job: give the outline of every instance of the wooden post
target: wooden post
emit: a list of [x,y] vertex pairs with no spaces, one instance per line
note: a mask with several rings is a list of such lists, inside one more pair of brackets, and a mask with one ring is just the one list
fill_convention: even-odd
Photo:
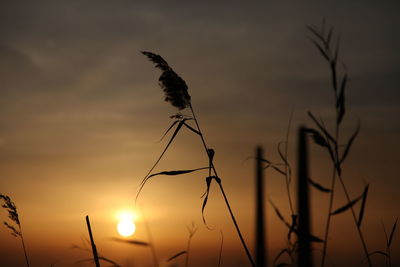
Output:
[[311,216],[309,206],[309,199],[308,176],[309,178],[308,169],[308,157],[307,134],[307,130],[305,127],[301,126],[299,130],[298,137],[298,182],[297,186],[298,208],[298,267],[312,267],[312,256],[310,240],[310,221]]
[[259,145],[256,149],[256,184],[255,182],[256,190],[256,235],[255,239],[256,239],[255,249],[256,267],[263,267],[267,266],[266,261],[267,257],[267,253],[265,243],[265,234],[264,223],[265,219],[264,214],[264,172],[261,159],[263,158],[263,149]]

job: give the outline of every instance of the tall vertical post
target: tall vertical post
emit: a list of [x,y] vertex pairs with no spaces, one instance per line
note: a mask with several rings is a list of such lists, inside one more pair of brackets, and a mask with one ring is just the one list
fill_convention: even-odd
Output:
[[256,267],[264,267],[267,265],[266,262],[267,254],[266,256],[265,236],[264,219],[265,221],[264,212],[264,172],[262,164],[263,154],[263,150],[259,145],[256,149],[256,184],[255,182],[256,190],[256,236],[255,238],[256,242],[255,247]]
[[299,127],[298,140],[298,180],[297,184],[298,210],[298,267],[312,267],[312,257],[310,239],[310,221],[309,196],[308,179],[309,175],[308,170],[308,156],[307,133],[307,129],[303,126]]

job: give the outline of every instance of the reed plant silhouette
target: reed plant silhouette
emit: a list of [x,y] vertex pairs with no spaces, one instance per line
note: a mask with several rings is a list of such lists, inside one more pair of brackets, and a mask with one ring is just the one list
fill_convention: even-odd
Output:
[[185,267],[188,267],[189,265],[189,257],[190,253],[191,243],[193,237],[197,231],[198,228],[197,228],[193,222],[192,223],[191,227],[187,226],[188,234],[189,232],[188,238],[186,250],[181,251],[175,254],[166,260],[169,262],[183,255],[186,255],[185,262]]
[[89,216],[86,216],[86,221],[89,235],[90,239],[91,247],[92,247],[93,259],[95,263],[96,267],[100,267],[99,256],[98,258],[97,248],[95,244],[91,228]]
[[4,205],[3,203],[2,207],[7,210],[9,219],[16,225],[14,226],[5,221],[4,224],[11,232],[11,236],[12,235],[15,237],[19,237],[21,241],[24,253],[26,264],[29,267],[29,262],[27,254],[27,252],[20,222],[19,217],[16,206],[9,196],[0,194],[0,199],[4,200]]
[[369,253],[369,256],[378,255],[383,255],[385,258],[385,265],[386,267],[390,267],[392,266],[391,257],[391,248],[394,235],[394,234],[396,231],[398,219],[397,217],[392,227],[389,236],[385,226],[382,221],[382,226],[385,237],[385,250],[379,250]]
[[[368,265],[372,266],[364,236],[361,230],[361,226],[364,215],[369,186],[366,186],[362,195],[356,198],[352,199],[345,184],[342,174],[342,165],[347,158],[360,129],[359,122],[354,132],[342,146],[341,141],[341,126],[346,114],[346,92],[348,77],[346,66],[343,62],[341,74],[338,66],[341,62],[339,58],[340,35],[336,39],[336,44],[333,45],[334,27],[326,27],[324,20],[320,28],[313,26],[306,26],[310,32],[312,37],[309,38],[318,50],[324,59],[328,64],[330,71],[332,90],[334,94],[336,118],[334,124],[334,129],[333,134],[329,131],[324,120],[315,116],[312,112],[308,112],[308,115],[317,128],[313,130],[313,135],[315,143],[323,148],[327,151],[332,162],[332,176],[329,191],[330,196],[329,201],[327,220],[325,229],[324,242],[321,261],[321,266],[324,266],[329,242],[328,239],[332,216],[342,213],[350,209],[357,232],[367,259]],[[333,205],[335,194],[335,187],[337,178],[339,180],[347,201],[345,205],[333,211]],[[361,208],[357,216],[353,205],[362,200]]]
[[[77,249],[93,254],[93,253],[90,240],[89,240],[86,238],[82,238],[82,245],[80,245],[72,244],[71,248],[73,249]],[[98,260],[112,265],[109,266],[114,267],[122,267],[122,266],[113,260],[112,260],[101,255],[98,255]],[[76,264],[85,262],[89,262],[95,264],[95,262],[93,257],[91,257],[91,258],[79,260],[75,262]]]
[[[206,192],[204,196],[204,201],[202,207],[202,213],[204,224],[207,225],[204,215],[204,211],[208,200],[210,187],[213,180],[217,183],[225,202],[227,208],[250,264],[254,267],[255,265],[251,255],[243,237],[223,187],[221,178],[218,174],[217,170],[213,162],[215,151],[207,146],[203,133],[200,127],[199,122],[193,107],[186,83],[168,64],[161,56],[153,53],[144,51],[143,53],[150,61],[154,63],[156,68],[158,68],[163,72],[159,78],[159,83],[165,94],[165,101],[169,102],[180,111],[186,109],[190,111],[191,115],[184,115],[180,112],[170,117],[175,120],[167,130],[163,137],[171,130],[175,127],[175,129],[169,141],[159,157],[142,181],[136,198],[137,199],[146,182],[151,178],[157,175],[180,175],[202,170],[208,170],[208,175],[206,178]],[[208,166],[189,170],[181,170],[165,171],[153,174],[152,172],[166,152],[182,127],[184,127],[199,136],[204,148],[204,150],[208,158]],[[191,126],[188,121],[194,121],[195,125]]]
[[[316,128],[307,128],[307,132],[312,138],[314,143],[326,150],[332,163],[332,175],[330,187],[325,187],[308,177],[308,183],[319,191],[325,193],[329,194],[329,202],[327,219],[324,236],[323,240],[310,235],[311,239],[315,241],[323,242],[323,246],[321,262],[321,266],[325,265],[328,243],[328,239],[332,216],[345,212],[350,210],[369,266],[372,265],[366,243],[362,232],[361,227],[365,212],[369,188],[369,185],[366,185],[361,195],[355,198],[351,198],[342,176],[342,165],[347,158],[360,129],[359,122],[354,132],[342,146],[341,141],[341,126],[346,113],[346,91],[348,76],[346,67],[339,59],[339,52],[340,36],[336,36],[336,44],[333,46],[334,28],[332,27],[326,29],[325,20],[323,20],[322,26],[318,28],[314,26],[306,26],[311,34],[310,39],[329,66],[331,83],[334,94],[336,118],[334,122],[335,127],[333,135],[328,129],[325,122],[322,118],[317,118],[310,110],[308,114]],[[288,139],[291,121],[291,117],[290,119],[285,141],[278,144],[278,152],[281,162],[277,163],[264,159],[267,168],[271,168],[284,176],[286,183],[286,188],[292,220],[292,224],[288,223],[275,204],[269,200],[275,211],[279,219],[284,222],[289,229],[289,233],[295,232],[297,227],[298,215],[294,213],[290,190],[291,174],[291,166],[287,157]],[[336,180],[339,180],[345,195],[347,203],[340,207],[334,210],[333,205],[335,197],[335,190]],[[284,254],[288,254],[293,262],[293,253],[297,247],[297,243],[292,243],[288,233],[288,243],[287,248],[282,249],[275,258],[274,263]],[[357,216],[353,206],[360,201],[361,206]],[[340,73],[338,65],[341,63],[342,69]]]

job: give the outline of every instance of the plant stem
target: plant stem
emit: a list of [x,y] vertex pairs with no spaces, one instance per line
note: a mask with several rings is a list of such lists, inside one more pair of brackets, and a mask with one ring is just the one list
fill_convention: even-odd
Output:
[[294,210],[291,197],[290,191],[290,187],[291,173],[289,173],[290,169],[289,170],[288,159],[288,150],[289,138],[290,128],[293,116],[293,108],[290,115],[290,116],[288,125],[286,133],[285,148],[284,154],[285,158],[285,172],[286,188],[288,196],[289,203],[291,214],[294,215]]
[[[228,200],[224,191],[221,180],[217,180],[219,187],[224,198],[225,203],[227,207],[232,220],[235,226],[238,235],[240,239],[247,256],[252,266],[255,267],[255,265],[251,255],[247,246],[244,240],[239,227],[236,220],[231,208]],[[208,148],[207,146],[200,127],[197,119],[195,113],[191,104],[189,104],[197,129],[200,133],[200,136],[206,153],[208,156]],[[211,163],[211,167],[216,177],[220,178],[218,175],[213,163],[212,161]]]
[[152,254],[153,262],[155,267],[159,267],[159,265],[156,252],[154,245],[154,243],[151,232],[149,224],[145,216],[142,205],[140,208],[141,210],[143,220],[145,225],[148,238],[150,245],[151,252]]
[[29,263],[26,249],[24,240],[20,224],[18,225],[19,227],[21,240],[23,248],[25,258],[27,266],[28,267],[30,266]]
[[193,236],[189,236],[187,246],[186,252],[185,267],[188,267],[189,265],[189,255],[190,251],[191,237]]
[[97,252],[96,245],[95,245],[91,229],[90,223],[89,216],[86,216],[86,218],[87,226],[91,243],[92,249],[94,260],[96,267],[100,267],[99,258]]
[[328,236],[330,227],[332,208],[333,210],[333,204],[335,189],[336,173],[336,169],[337,168],[333,167],[332,179],[331,184],[331,190],[329,204],[327,221],[326,223],[324,239],[325,241],[323,245],[322,257],[321,262],[321,267],[323,267],[325,263],[327,249],[328,243]]
[[[371,267],[372,267],[372,263],[370,259],[366,243],[363,236],[362,232],[360,228],[357,224],[357,218],[355,214],[354,209],[355,208],[351,207],[351,212],[357,229],[364,251],[367,257],[368,266]],[[338,176],[340,181],[346,197],[348,202],[352,201],[351,200],[348,192],[343,181],[342,177],[339,174]]]

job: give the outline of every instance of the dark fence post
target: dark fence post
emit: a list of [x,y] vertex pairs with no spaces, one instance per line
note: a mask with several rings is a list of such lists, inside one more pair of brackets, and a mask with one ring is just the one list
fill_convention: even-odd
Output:
[[263,267],[267,266],[266,262],[267,256],[267,252],[265,244],[265,227],[264,223],[265,219],[264,212],[264,172],[262,163],[261,159],[263,158],[263,149],[259,145],[256,149],[256,184],[255,182],[256,190],[256,234],[255,232],[256,238],[255,250],[256,266],[259,267]]
[[309,199],[308,176],[309,178],[308,169],[308,156],[307,133],[307,129],[303,126],[299,127],[298,140],[298,182],[297,186],[298,208],[298,267],[312,267],[312,256],[310,240],[310,226],[311,216],[309,206]]

